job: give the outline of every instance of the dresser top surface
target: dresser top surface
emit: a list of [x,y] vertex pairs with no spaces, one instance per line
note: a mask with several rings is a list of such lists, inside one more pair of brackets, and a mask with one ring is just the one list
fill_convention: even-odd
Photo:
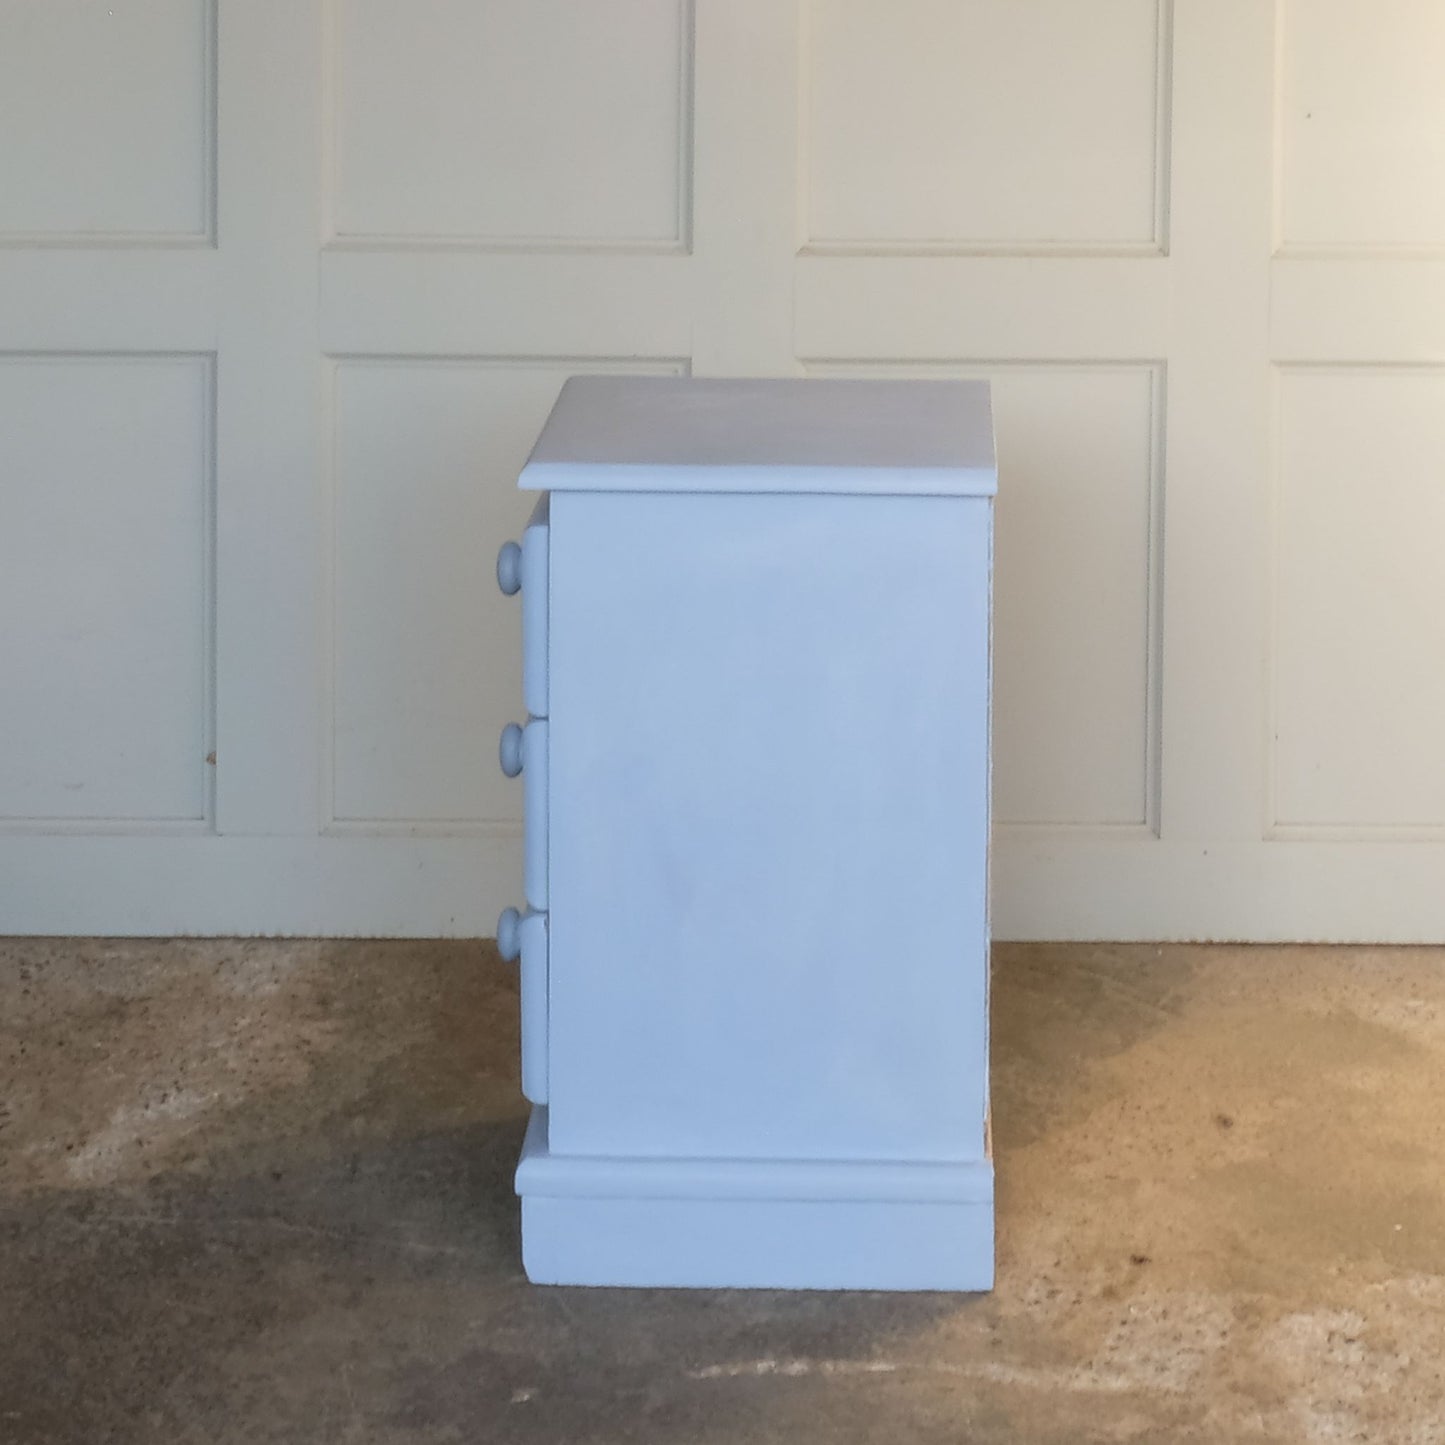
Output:
[[981,496],[997,490],[989,385],[981,380],[709,379],[593,375],[567,380],[518,482],[525,489],[608,491],[812,492]]

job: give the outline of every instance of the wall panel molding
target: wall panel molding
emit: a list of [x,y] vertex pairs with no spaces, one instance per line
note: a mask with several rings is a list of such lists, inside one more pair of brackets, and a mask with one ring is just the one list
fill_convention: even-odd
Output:
[[[820,9],[828,0],[804,0],[801,56],[799,170],[802,255],[866,257],[949,256],[1052,257],[1151,257],[1168,253],[1173,0],[1157,0],[1150,6],[1152,62],[1147,76],[1137,77],[1149,87],[1148,189],[1147,217],[1136,232],[1070,234],[1067,229],[1023,228],[1024,234],[961,230],[884,234],[864,227],[842,232],[814,219],[825,127],[814,112],[819,88],[814,75]],[[1024,185],[1023,177],[1006,174],[1010,126],[992,123],[957,138],[957,163],[972,155],[998,152],[1003,170],[990,179],[982,172],[972,183],[990,183],[998,193]],[[913,146],[902,145],[892,164],[879,169],[878,181],[909,166],[908,155],[932,126],[919,125]],[[930,9],[917,26],[905,25],[906,15],[892,15],[901,34],[932,37],[931,22],[941,13]],[[1041,183],[1037,176],[1028,178],[1027,187],[1062,194],[1078,167],[1062,166],[1056,182]],[[842,87],[850,97],[849,110],[858,109],[858,97],[878,93],[878,84],[853,84]],[[874,146],[850,140],[848,147],[854,169]],[[948,87],[956,95],[988,85],[988,75]],[[1089,11],[1086,23],[1102,33],[1117,16],[1101,17]],[[993,13],[987,22],[996,26],[1008,11],[985,4]],[[930,167],[930,188],[947,171]],[[854,7],[853,22],[868,15],[867,5]],[[1114,147],[1106,142],[1095,148],[1108,155]],[[855,188],[866,195],[870,187],[865,181]],[[966,17],[968,7],[960,4],[955,13]],[[1035,44],[1046,30],[1032,30]],[[1047,112],[1043,106],[1033,108],[1036,116]]]
[[[0,167],[0,248],[113,249],[179,249],[216,246],[218,0],[156,0],[120,11],[83,0],[61,0],[44,6],[24,4],[0,11],[0,129],[8,135]],[[177,23],[191,11],[198,44],[193,57],[197,112],[191,127],[194,173],[188,182],[195,224],[82,224],[79,213],[140,219],[137,198],[174,210],[177,198],[159,194],[175,182],[136,173],[184,123],[166,109],[158,76],[146,72],[166,23]],[[67,47],[66,63],[76,65],[85,46],[98,70],[93,76],[77,70],[62,79],[52,72],[58,56],[44,53],[47,44]],[[39,213],[76,214],[75,220],[45,223]],[[6,115],[7,92],[24,110]],[[67,128],[83,121],[92,127],[89,137]],[[63,105],[71,114],[58,110],[43,119],[45,105]],[[85,200],[63,194],[61,184],[83,193]],[[15,70],[7,75],[7,51]]]
[[1274,254],[1281,258],[1391,261],[1445,258],[1445,173],[1438,137],[1445,124],[1445,91],[1438,80],[1445,67],[1445,14],[1437,5],[1411,0],[1375,0],[1366,7],[1349,0],[1275,0]]
[[[492,253],[689,254],[692,242],[695,0],[672,0],[676,43],[674,83],[677,102],[673,119],[673,201],[670,225],[656,233],[620,234],[539,230],[523,224],[517,226],[416,228],[350,222],[346,217],[345,147],[343,110],[347,88],[343,59],[345,10],[359,0],[322,0],[324,61],[322,86],[323,122],[323,232],[328,251],[370,250],[431,252],[476,251]],[[451,186],[486,185],[486,166],[481,164],[475,172],[456,173]],[[525,118],[498,130],[530,145],[535,143]],[[409,159],[398,153],[395,167],[418,166],[436,158],[430,149]],[[416,199],[394,215],[418,211],[425,202]],[[545,69],[561,75],[567,67],[554,61]],[[433,17],[435,30],[445,33],[446,19]],[[429,24],[425,15],[413,22],[422,31]],[[595,58],[584,54],[576,63],[587,67]],[[526,5],[512,5],[518,16],[527,14]],[[475,23],[482,24],[486,16],[478,9]],[[634,8],[651,0],[628,0]],[[439,147],[442,138],[433,136],[431,147]],[[549,185],[563,184],[560,178],[551,179]],[[429,0],[434,10],[439,0]]]
[[[1366,458],[1347,458],[1338,488],[1353,493],[1342,525],[1356,547],[1368,548],[1372,534],[1380,534],[1382,554],[1361,564],[1378,585],[1369,586],[1346,571],[1347,559],[1317,556],[1317,566],[1329,572],[1329,582],[1315,595],[1340,600],[1345,620],[1310,609],[1309,632],[1329,638],[1327,674],[1346,684],[1359,677],[1361,669],[1393,658],[1401,684],[1412,679],[1416,690],[1367,685],[1368,696],[1386,715],[1386,726],[1371,728],[1357,753],[1359,767],[1382,768],[1405,747],[1416,760],[1412,779],[1428,785],[1438,762],[1438,747],[1421,737],[1396,737],[1387,724],[1406,725],[1429,699],[1420,690],[1439,676],[1438,661],[1426,640],[1411,654],[1406,628],[1421,616],[1445,607],[1445,588],[1436,582],[1436,597],[1419,594],[1420,579],[1438,576],[1435,561],[1416,545],[1416,572],[1409,571],[1411,557],[1400,545],[1408,539],[1436,538],[1443,533],[1409,506],[1408,467],[1391,449],[1410,445],[1403,425],[1370,425],[1403,421],[1400,417],[1363,418],[1365,397],[1353,408],[1337,396],[1328,413],[1364,429]],[[1268,552],[1270,588],[1265,735],[1268,740],[1263,833],[1268,842],[1346,842],[1418,845],[1445,842],[1445,805],[1438,819],[1411,819],[1289,816],[1282,777],[1287,711],[1280,700],[1285,657],[1284,543],[1290,529],[1286,517],[1286,392],[1292,384],[1338,381],[1401,383],[1425,379],[1439,387],[1439,400],[1417,407],[1417,418],[1433,418],[1445,403],[1445,365],[1344,362],[1288,363],[1271,368],[1272,434]],[[1304,711],[1353,729],[1349,699],[1338,695],[1330,703],[1318,698]],[[1438,425],[1437,454],[1431,460],[1415,455],[1416,470],[1433,479],[1445,458],[1445,428]],[[1420,788],[1380,775],[1373,790],[1416,795]],[[1310,467],[1307,492],[1320,497],[1330,480],[1325,468]],[[1397,584],[1407,605],[1392,608],[1381,587]],[[1445,717],[1445,688],[1435,684],[1432,692],[1441,717]],[[1322,769],[1326,786],[1338,780],[1344,765]],[[1408,489],[1393,501],[1385,489],[1392,480]],[[1379,466],[1382,476],[1370,476],[1370,464]],[[1390,395],[1377,395],[1376,401],[1389,406]],[[1428,479],[1420,490],[1430,493],[1434,483]]]
[[[129,778],[87,776],[85,753],[98,747],[102,765],[165,768],[162,792],[185,789],[195,801],[194,810],[109,808],[101,812],[9,809],[0,813],[0,833],[179,833],[211,831],[215,814],[216,703],[215,577],[216,573],[216,366],[213,352],[27,350],[0,352],[0,390],[10,369],[107,368],[118,377],[151,369],[193,369],[197,414],[169,419],[195,428],[198,448],[187,483],[194,482],[194,632],[190,643],[180,641],[190,628],[173,622],[172,604],[154,590],[170,583],[166,564],[180,560],[169,555],[141,562],[147,540],[165,527],[185,467],[160,435],[159,403],[140,394],[115,402],[110,416],[94,416],[72,445],[88,447],[93,429],[110,427],[115,434],[96,467],[113,465],[117,473],[95,475],[97,507],[105,507],[107,554],[75,560],[76,579],[114,591],[91,598],[91,606],[68,585],[52,611],[43,598],[38,602],[13,556],[5,570],[25,591],[8,606],[7,636],[21,651],[6,671],[14,705],[26,702],[24,658],[58,666],[67,654],[85,676],[56,677],[53,724],[63,751],[45,762],[17,748],[27,787],[35,784],[34,769],[47,766],[72,771],[74,778],[56,777],[66,794],[118,788],[127,797],[138,791]],[[111,650],[120,640],[103,629],[132,611],[172,629],[172,643],[196,649],[191,685],[196,713],[187,738],[183,721],[153,713],[134,721],[135,732],[127,742],[124,732],[127,697]],[[25,452],[11,461],[9,498],[0,502],[4,530],[13,538],[35,531],[31,541],[49,582],[63,565],[65,540],[97,524],[78,493],[68,501],[45,488],[26,488],[29,465],[45,466],[44,453]],[[172,489],[147,498],[143,476],[126,477],[124,469],[132,460],[171,471],[161,483]],[[157,730],[177,734],[170,741],[193,757],[137,757]],[[85,691],[95,667],[101,667],[117,691],[94,711]],[[42,607],[43,651],[26,630],[27,605]],[[46,417],[42,392],[30,398],[30,415],[42,429],[58,420]],[[148,636],[131,638],[139,663],[164,640]],[[187,671],[178,658],[176,670],[154,675],[153,683],[175,682]],[[3,440],[25,448],[22,426],[11,423]],[[89,638],[99,633],[106,643],[98,657],[83,654]],[[127,447],[120,435],[134,422],[144,431]],[[170,700],[164,692],[145,701],[151,709]],[[79,488],[86,484],[81,475],[70,473]]]

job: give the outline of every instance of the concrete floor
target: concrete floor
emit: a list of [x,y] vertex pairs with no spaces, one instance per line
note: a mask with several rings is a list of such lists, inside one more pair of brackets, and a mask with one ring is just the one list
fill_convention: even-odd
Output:
[[711,1442],[1369,1441],[1416,1445],[1445,1438],[1445,951],[1002,946],[995,958],[995,1129],[999,1176],[999,1288],[989,1297],[536,1290],[521,1277],[511,1173],[524,1117],[514,1073],[516,998],[512,972],[482,943],[36,941],[0,942],[0,1443],[367,1442],[539,1442],[707,1445]]

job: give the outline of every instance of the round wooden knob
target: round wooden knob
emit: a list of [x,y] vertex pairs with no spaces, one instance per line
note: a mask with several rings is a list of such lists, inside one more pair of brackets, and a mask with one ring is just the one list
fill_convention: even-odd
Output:
[[516,908],[509,907],[502,912],[497,921],[497,948],[504,961],[515,961],[519,956],[521,915]]
[[499,744],[499,759],[502,772],[509,778],[518,776],[523,768],[523,745],[524,737],[523,728],[515,723],[509,723],[502,731]]
[[496,566],[496,572],[499,588],[504,595],[510,596],[515,594],[520,590],[522,583],[522,549],[516,541],[508,541],[499,550]]

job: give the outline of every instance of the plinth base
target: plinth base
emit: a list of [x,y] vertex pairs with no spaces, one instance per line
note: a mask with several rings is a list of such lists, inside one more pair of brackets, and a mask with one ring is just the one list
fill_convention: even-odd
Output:
[[950,1163],[655,1159],[555,1155],[548,1148],[546,1107],[533,1110],[515,1181],[522,1203],[523,1264],[529,1279],[536,1283],[605,1286],[979,1291],[993,1285],[993,1169],[991,1159]]

